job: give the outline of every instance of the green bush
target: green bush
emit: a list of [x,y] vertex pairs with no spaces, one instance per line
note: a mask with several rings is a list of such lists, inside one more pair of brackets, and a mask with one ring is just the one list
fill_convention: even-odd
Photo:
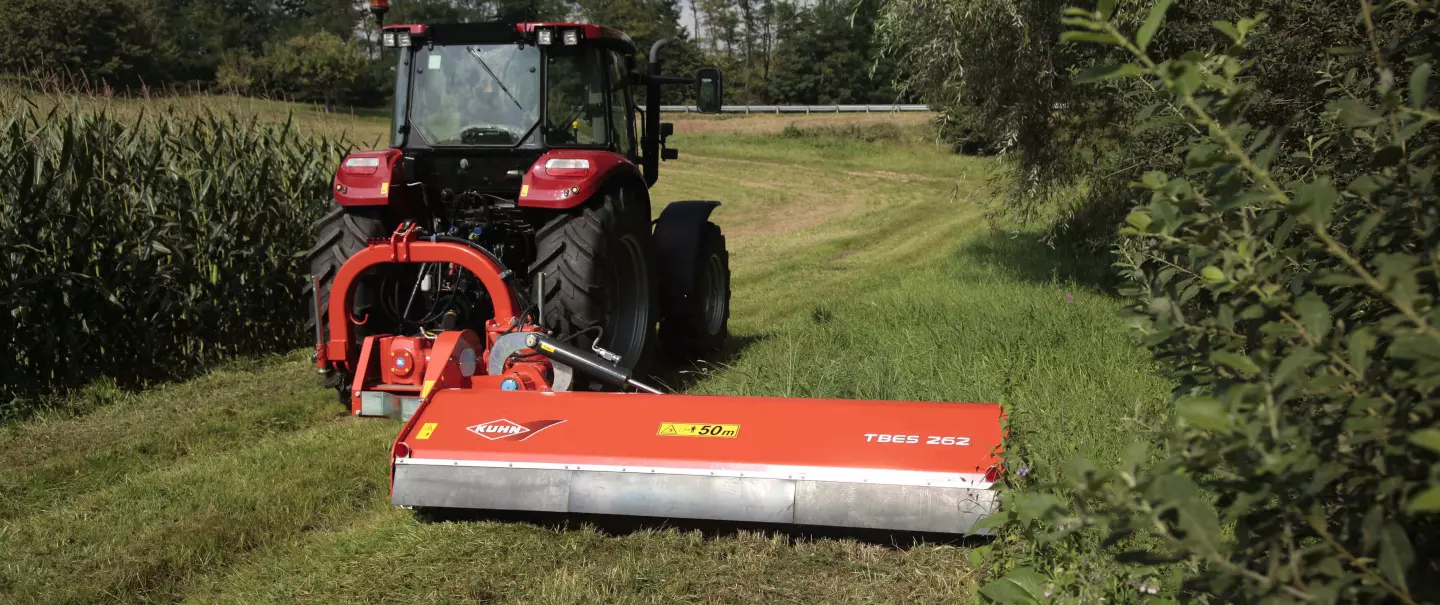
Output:
[[[1115,1],[1101,0],[1098,10],[1067,9],[1065,41],[1119,48],[1130,60],[1083,73],[1084,82],[1141,82],[1152,105],[1138,127],[1158,119],[1188,131],[1172,172],[1149,171],[1133,186],[1149,197],[1127,217],[1122,265],[1134,283],[1135,323],[1179,383],[1159,449],[1135,449],[1130,466],[1113,470],[1078,466],[1068,478],[1009,493],[1003,531],[1014,558],[1006,575],[985,587],[984,594],[999,602],[1106,602],[1327,603],[1440,603],[1440,523],[1440,305],[1440,205],[1433,180],[1439,165],[1432,62],[1440,36],[1435,0],[1375,5],[1363,0],[1344,23],[1359,28],[1362,46],[1331,51],[1345,71],[1321,72],[1316,115],[1276,120],[1273,108],[1253,105],[1256,99],[1273,99],[1270,80],[1253,76],[1266,60],[1250,48],[1268,33],[1264,16],[1213,25],[1230,43],[1208,52],[1186,52],[1162,61],[1150,46],[1170,2],[1127,18],[1114,15]],[[1297,143],[1285,130],[1292,124],[1315,124],[1316,132]]]
[[300,257],[311,243],[310,224],[324,209],[333,168],[346,147],[342,141],[300,137],[290,125],[264,125],[232,116],[154,115],[123,124],[104,113],[59,109],[43,114],[18,98],[0,116],[0,310],[0,331],[7,339],[0,390],[0,416],[24,413],[51,394],[111,376],[125,386],[183,375],[228,356],[292,349],[304,343],[301,291],[307,270]]

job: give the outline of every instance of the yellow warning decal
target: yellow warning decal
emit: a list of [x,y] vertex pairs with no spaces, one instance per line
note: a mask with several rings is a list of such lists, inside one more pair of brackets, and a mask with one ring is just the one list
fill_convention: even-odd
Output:
[[521,191],[520,193],[520,197],[525,197],[528,195],[528,191],[529,187],[528,185],[522,185]]
[[436,381],[432,380],[424,381],[420,395],[421,399],[427,398],[433,389]]
[[438,423],[435,423],[425,423],[419,431],[416,437],[417,440],[428,440],[436,428]]
[[551,345],[547,343],[541,343],[539,347],[542,350],[548,352],[555,352],[555,348]]
[[389,182],[384,182],[381,184],[380,191],[381,195],[388,195],[389,191],[389,186],[390,186]]
[[656,435],[663,436],[706,437],[737,438],[741,425],[734,424],[673,423],[667,422],[660,425]]

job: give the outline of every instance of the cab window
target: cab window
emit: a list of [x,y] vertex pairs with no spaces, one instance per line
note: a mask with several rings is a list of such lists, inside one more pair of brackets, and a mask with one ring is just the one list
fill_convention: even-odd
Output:
[[632,114],[625,62],[623,56],[613,51],[608,51],[609,64],[608,81],[610,101],[611,127],[611,137],[620,153],[633,158],[637,156],[634,145],[633,123],[627,118]]
[[545,140],[548,145],[606,145],[609,141],[606,123],[605,67],[600,50],[593,48],[570,48],[556,47],[546,55],[546,81],[547,87]]

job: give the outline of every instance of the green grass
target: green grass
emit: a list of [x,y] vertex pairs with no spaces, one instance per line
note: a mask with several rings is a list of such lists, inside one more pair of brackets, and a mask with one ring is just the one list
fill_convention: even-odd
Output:
[[[798,539],[753,532],[710,534],[661,528],[619,533],[504,522],[424,523],[386,503],[386,451],[395,423],[348,418],[316,383],[305,353],[230,364],[196,380],[129,395],[98,387],[84,393],[83,413],[51,414],[0,429],[0,450],[9,464],[0,484],[0,602],[136,602],[141,601],[386,603],[968,602],[978,579],[963,546],[925,544],[903,549],[845,539]],[[1117,301],[1074,278],[1105,270],[1047,250],[1032,238],[989,231],[976,201],[986,196],[991,164],[908,140],[867,143],[830,137],[781,138],[775,134],[681,133],[673,139],[682,159],[664,164],[654,199],[722,199],[715,219],[727,231],[734,273],[734,358],[687,375],[690,390],[700,393],[1005,402],[1039,473],[1049,473],[1076,453],[1103,463],[1117,460],[1133,432],[1127,419],[1160,403],[1167,386],[1149,373],[1147,356],[1122,326]],[[329,128],[323,119],[304,128]]]

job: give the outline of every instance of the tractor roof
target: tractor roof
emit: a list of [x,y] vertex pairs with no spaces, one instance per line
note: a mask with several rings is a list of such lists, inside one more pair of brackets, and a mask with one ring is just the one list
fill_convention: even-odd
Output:
[[485,23],[429,24],[401,24],[387,25],[383,29],[388,32],[407,32],[413,36],[422,37],[437,44],[495,44],[521,41],[530,37],[537,29],[552,28],[559,30],[576,29],[581,30],[583,38],[598,41],[605,45],[631,54],[636,50],[633,42],[624,32],[603,25],[566,22],[536,22],[510,23],[490,22]]

